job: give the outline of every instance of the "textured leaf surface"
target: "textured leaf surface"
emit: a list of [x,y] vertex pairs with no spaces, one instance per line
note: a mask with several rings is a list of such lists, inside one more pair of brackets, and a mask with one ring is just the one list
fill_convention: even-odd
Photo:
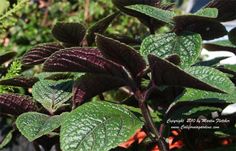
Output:
[[103,102],[93,102],[82,105],[75,110],[70,113],[64,121],[61,127],[61,131],[60,136],[61,147],[63,151],[84,151],[88,150],[99,151],[107,151],[117,146],[121,143],[129,139],[133,135],[134,135],[136,130],[142,127],[143,123],[128,110],[125,108],[119,105]]
[[38,78],[32,77],[27,77],[19,76],[21,77],[17,77],[9,79],[4,80],[0,80],[0,85],[13,86],[23,87],[27,88],[31,88],[38,80]]
[[236,45],[232,44],[229,40],[220,40],[222,41],[211,42],[213,43],[208,43],[204,44],[204,48],[205,48],[210,51],[228,51],[233,53],[236,54]]
[[51,117],[47,115],[35,112],[30,112],[22,114],[17,118],[16,123],[16,125],[18,129],[21,133],[23,135],[31,142],[40,137],[44,135],[48,134],[53,131],[59,127],[60,127],[63,115],[65,115],[66,114],[59,115],[61,116],[56,115]]
[[65,48],[59,44],[53,43],[47,43],[45,44],[39,45],[35,47],[30,50],[23,56],[22,61],[23,64],[29,66],[37,65],[42,63],[52,54],[57,51],[60,51],[58,50]]
[[218,9],[214,8],[205,8],[201,9],[194,14],[195,15],[202,16],[206,17],[215,18],[218,16]]
[[7,53],[0,54],[0,65],[10,60],[14,57],[15,57],[17,53],[15,52],[5,52]]
[[209,92],[200,90],[192,89],[186,89],[186,91],[183,96],[178,99],[178,102],[189,101],[198,101],[203,100],[201,101],[208,103],[215,103],[219,102],[220,103],[224,102],[229,103],[236,103],[236,94],[234,90],[234,93],[228,94],[219,93],[213,92]]
[[[166,60],[150,55],[149,58],[149,62],[151,66],[152,73],[152,77],[156,85],[167,85],[180,86],[193,88],[217,92],[227,92],[231,93],[235,89],[234,85],[227,76],[223,73],[215,69],[207,67],[192,67],[185,69],[185,71],[181,69],[175,65]],[[175,75],[174,77],[172,76]]]
[[86,31],[85,27],[79,23],[57,23],[54,27],[52,31],[52,33],[55,38],[61,42],[68,44],[74,45],[75,46],[79,46],[85,35]]
[[209,40],[222,37],[223,36],[227,34],[227,31],[224,25],[214,19],[207,17],[192,15],[183,15],[181,16],[176,16],[173,18],[175,22],[175,28],[177,33],[188,31],[196,33],[199,33],[204,40]]
[[33,99],[27,96],[23,96],[16,94],[1,94],[0,97],[0,112],[9,114],[18,115],[19,115],[25,112],[33,111],[37,111],[37,109],[38,109],[36,105],[33,101]]
[[212,0],[211,2],[206,5],[206,7],[213,8],[217,8],[219,12],[219,14],[217,18],[219,21],[223,22],[230,21],[236,19],[236,1],[234,0],[227,0],[227,2],[224,0]]
[[33,87],[32,94],[35,100],[40,103],[48,110],[51,112],[53,112],[57,110],[59,108],[64,105],[65,102],[69,100],[72,96],[72,87],[73,81],[71,80],[61,80],[57,81],[47,80],[40,80],[40,81],[36,83]]
[[131,9],[144,14],[150,17],[154,18],[158,20],[169,24],[173,24],[173,20],[171,19],[176,15],[173,12],[165,10],[160,9],[152,6],[139,4],[137,5],[135,5],[127,6],[127,8]]
[[86,37],[89,47],[94,41],[95,43],[95,33],[99,33],[102,34],[108,27],[112,22],[119,14],[120,13],[114,13],[102,19],[96,23],[88,29],[88,33]]
[[122,79],[107,75],[101,75],[97,74],[95,75],[91,74],[87,74],[79,78],[79,79],[74,87],[73,94],[73,101],[76,106],[77,106],[91,98],[102,93],[103,92],[114,89],[114,88],[118,88],[122,86],[128,85],[128,83]]
[[84,72],[99,73],[112,75],[114,76],[127,78],[127,74],[126,73],[123,69],[123,67],[107,59],[106,59],[102,56],[100,51],[94,48],[81,48],[77,47],[79,48],[73,48],[65,49],[55,53],[45,62],[44,67],[44,71],[61,72]]
[[15,132],[13,130],[9,132],[3,139],[0,143],[0,149],[2,149],[7,145],[9,144],[12,139],[12,135],[14,135],[11,133]]
[[200,54],[202,41],[200,35],[196,34],[194,34],[178,36],[174,33],[170,33],[168,34],[162,34],[152,35],[146,38],[143,42],[140,50],[142,55],[145,56],[152,54],[156,55],[156,56],[164,58],[175,54],[179,55],[181,59],[181,65],[182,67],[186,67],[191,65],[195,63]]
[[146,68],[146,64],[144,59],[142,57],[136,50],[129,46],[116,40],[100,35],[97,35],[97,37],[96,42],[98,47],[106,58],[107,58],[122,65],[128,69],[135,78],[141,71],[142,71]]

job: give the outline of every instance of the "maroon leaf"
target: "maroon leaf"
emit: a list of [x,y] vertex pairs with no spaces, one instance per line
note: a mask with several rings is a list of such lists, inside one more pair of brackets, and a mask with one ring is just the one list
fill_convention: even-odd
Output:
[[116,13],[114,13],[102,19],[96,23],[88,29],[88,33],[86,37],[87,41],[89,46],[93,44],[91,43],[94,43],[95,39],[95,33],[99,33],[102,34],[108,27],[111,23],[119,14],[117,11]]
[[23,65],[30,66],[37,65],[42,63],[52,54],[57,51],[59,51],[59,50],[64,48],[64,47],[58,44],[54,43],[48,43],[40,45],[39,45],[35,47],[30,50],[23,56],[22,61]]
[[29,77],[31,78],[27,77],[23,77],[22,76],[13,78],[9,79],[3,80],[0,81],[0,85],[13,86],[21,87],[30,88],[38,81],[38,78],[34,77]]
[[135,77],[142,71],[146,68],[146,64],[144,59],[142,57],[136,50],[129,46],[116,40],[103,36],[98,34],[97,37],[96,42],[98,47],[102,52],[104,56],[105,57],[113,61],[123,65],[125,67],[130,71],[133,77]]
[[52,33],[55,38],[61,42],[68,44],[74,45],[75,46],[79,46],[85,35],[86,31],[85,27],[82,24],[78,23],[57,23],[54,27],[52,31]]
[[0,54],[0,65],[10,60],[16,56],[18,54],[15,52],[7,52],[3,54]]
[[155,85],[166,85],[177,86],[193,88],[209,91],[219,92],[223,92],[222,91],[209,85],[208,84],[203,82],[187,73],[175,65],[168,61],[153,55],[149,55],[148,58],[149,62],[152,72],[152,79]]
[[121,87],[127,85],[127,82],[119,78],[107,75],[99,74],[87,74],[83,76],[76,82],[76,83],[73,90],[73,101],[74,105],[78,106],[79,105],[95,96],[104,92],[110,90]]
[[234,0],[214,0],[212,1],[205,6],[206,7],[213,8],[217,8],[219,12],[217,19],[222,22],[230,21],[236,19],[236,1]]
[[169,56],[166,58],[165,59],[172,63],[176,65],[180,65],[181,61],[180,57],[177,55],[173,55]]
[[27,96],[23,96],[16,94],[1,94],[0,97],[0,112],[2,113],[15,115],[19,115],[25,112],[35,111],[39,110],[38,109],[35,103],[34,103],[32,98]]
[[225,41],[222,41],[222,43],[216,43],[218,42],[214,43],[215,42],[211,43],[207,43],[203,45],[204,48],[210,51],[228,51],[234,53],[236,56],[236,46],[231,43],[231,42],[227,40],[223,40]]
[[214,19],[200,16],[190,15],[184,15],[180,16],[176,16],[173,18],[175,22],[175,28],[177,33],[181,32],[190,31],[192,32],[201,34],[203,40],[209,40],[221,37],[227,34],[227,31],[225,27],[219,22]]
[[82,72],[99,73],[108,74],[114,76],[125,78],[127,78],[127,74],[121,65],[119,65],[107,59],[103,58],[100,51],[98,49],[94,48],[89,48],[73,47],[75,48],[70,48],[62,50],[53,54],[44,64],[43,70],[45,71],[54,72]]

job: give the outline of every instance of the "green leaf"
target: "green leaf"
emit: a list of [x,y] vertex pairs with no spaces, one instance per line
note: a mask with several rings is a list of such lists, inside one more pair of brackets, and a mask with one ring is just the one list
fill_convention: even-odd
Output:
[[235,87],[231,80],[227,77],[227,75],[222,72],[219,71],[213,68],[202,66],[193,66],[195,67],[186,68],[185,71],[186,72],[200,80],[218,89],[222,90],[222,91],[227,93],[231,93],[235,91]]
[[136,130],[142,127],[143,123],[136,117],[127,109],[120,105],[105,102],[101,102],[95,101],[96,102],[91,102],[83,105],[79,107],[75,110],[70,113],[64,121],[61,128],[60,138],[61,146],[62,151],[84,151],[88,150],[107,151],[117,146],[121,143],[127,140],[134,134]]
[[0,3],[0,16],[4,11],[5,13],[5,11],[9,6],[9,2],[6,0],[1,0]]
[[16,125],[18,129],[21,133],[23,135],[31,142],[38,138],[39,138],[44,135],[46,135],[50,133],[59,127],[60,127],[62,119],[68,114],[63,114],[50,117],[50,116],[43,114],[35,112],[29,112],[27,113],[22,114],[17,118],[16,123]]
[[230,103],[236,103],[236,91],[234,91],[234,93],[229,94],[225,94],[213,92],[199,90],[193,89],[188,88],[190,89],[186,89],[186,91],[183,96],[179,98],[177,102],[194,101],[199,101],[207,103],[225,103],[223,102]]
[[4,137],[6,138],[2,138],[4,139],[0,142],[0,149],[2,149],[7,145],[9,144],[12,139],[12,137],[14,130],[12,130]]
[[65,102],[69,100],[72,96],[72,87],[73,81],[71,80],[61,80],[57,81],[47,80],[40,80],[40,81],[36,83],[33,87],[32,94],[35,100],[42,104],[44,108],[45,108],[50,112],[54,112],[59,108],[63,106]]
[[144,56],[146,56],[151,53],[159,57],[165,58],[166,57],[176,54],[180,56],[181,60],[181,66],[183,67],[187,67],[195,63],[200,54],[202,40],[200,35],[198,34],[189,34],[177,36],[175,33],[169,33],[167,34],[162,34],[152,35],[146,38],[143,42],[141,46],[140,53]]
[[223,68],[227,69],[236,73],[236,65],[226,64],[227,65],[223,65]]
[[218,9],[216,8],[205,8],[201,9],[194,14],[194,15],[206,17],[213,18],[217,18],[218,14]]
[[173,12],[165,10],[160,9],[152,6],[139,4],[137,5],[125,6],[128,8],[139,12],[156,19],[163,22],[170,24],[173,24],[173,20],[171,19],[176,15]]
[[228,40],[219,40],[221,41],[211,42],[213,43],[208,43],[204,44],[204,48],[205,48],[210,51],[228,51],[233,53],[236,54],[236,45],[235,45]]

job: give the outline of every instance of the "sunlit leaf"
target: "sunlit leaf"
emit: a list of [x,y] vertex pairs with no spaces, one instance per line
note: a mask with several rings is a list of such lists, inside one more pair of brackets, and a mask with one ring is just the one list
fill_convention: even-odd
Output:
[[218,9],[214,8],[204,8],[202,9],[201,9],[195,13],[194,14],[194,15],[207,17],[212,18],[216,18],[218,15]]

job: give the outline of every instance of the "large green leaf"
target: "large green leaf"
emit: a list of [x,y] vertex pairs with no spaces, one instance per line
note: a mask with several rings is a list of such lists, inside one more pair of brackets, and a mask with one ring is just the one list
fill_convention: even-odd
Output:
[[140,53],[144,56],[146,56],[151,53],[152,54],[156,55],[156,56],[164,58],[174,54],[178,54],[180,56],[181,60],[181,66],[183,67],[187,67],[195,63],[200,54],[202,40],[200,35],[198,34],[189,34],[177,36],[175,33],[169,33],[167,34],[162,34],[152,35],[146,38],[143,42],[141,46]]
[[63,122],[60,135],[61,149],[64,151],[107,151],[117,146],[121,143],[127,140],[134,134],[136,130],[142,127],[143,123],[128,110],[122,106],[114,104],[103,102],[99,102],[94,102],[88,103],[79,107],[75,110],[71,112]]
[[29,141],[33,141],[38,138],[44,135],[46,135],[50,133],[59,127],[60,127],[62,119],[63,118],[68,114],[63,114],[50,117],[50,116],[43,114],[35,112],[29,112],[27,113],[22,114],[17,118],[16,123],[16,125],[18,129]]
[[171,19],[176,15],[173,12],[165,10],[160,9],[152,6],[139,4],[137,5],[135,5],[127,6],[127,8],[137,11],[151,17],[163,22],[170,24],[173,24],[173,20]]
[[235,89],[235,87],[233,83],[227,76],[227,75],[222,72],[219,71],[213,68],[202,66],[193,66],[195,67],[190,67],[185,69],[185,73],[186,72],[200,80],[206,83],[223,91],[224,92],[228,93],[232,93]]
[[213,18],[217,18],[218,14],[218,9],[214,8],[205,8],[201,9],[194,14],[195,15],[206,17]]
[[57,81],[49,80],[40,80],[40,81],[36,83],[33,87],[32,94],[35,100],[42,104],[48,111],[53,112],[54,112],[59,108],[64,105],[65,102],[69,100],[72,96],[72,84],[73,84],[72,80],[61,80]]

